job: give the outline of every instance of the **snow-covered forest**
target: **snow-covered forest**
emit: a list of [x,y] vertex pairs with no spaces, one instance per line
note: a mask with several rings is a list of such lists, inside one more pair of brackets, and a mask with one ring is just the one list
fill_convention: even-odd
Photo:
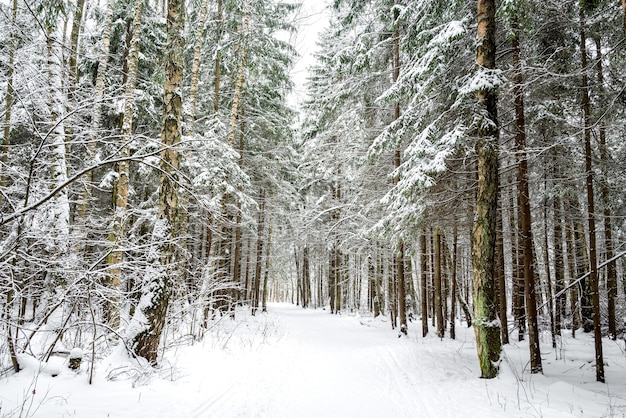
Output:
[[[177,382],[180,373],[203,373],[183,383],[205,389],[211,402],[176,397],[181,412],[143,409],[152,416],[355,416],[459,416],[468,410],[441,403],[467,401],[470,415],[516,412],[519,416],[623,416],[626,412],[624,329],[626,322],[625,123],[626,3],[606,0],[551,1],[333,0],[324,6],[325,22],[305,86],[293,82],[302,27],[310,16],[309,4],[272,0],[6,0],[0,2],[0,87],[3,130],[0,157],[0,416],[123,416],[132,409],[89,410],[90,404],[46,410],[60,395],[36,395],[36,382],[63,382],[82,397],[90,387],[106,387],[111,394],[148,386],[163,399],[169,392],[155,380]],[[332,406],[296,414],[304,393],[328,396]],[[346,370],[345,384],[357,393],[340,398],[339,374],[322,374],[320,367]],[[232,389],[251,391],[262,385],[269,397],[233,397]],[[422,384],[444,384],[451,391],[435,390],[409,401]],[[324,357],[313,367],[304,365],[317,347]],[[395,406],[375,402],[382,390]],[[221,397],[238,404],[230,413]],[[280,387],[294,398],[282,400]],[[264,360],[273,367],[252,366]]]

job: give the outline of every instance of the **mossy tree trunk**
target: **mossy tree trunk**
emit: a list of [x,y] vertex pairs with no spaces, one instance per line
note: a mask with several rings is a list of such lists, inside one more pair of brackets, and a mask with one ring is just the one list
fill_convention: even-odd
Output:
[[[497,119],[497,97],[495,88],[485,88],[477,91],[478,106],[482,118],[479,118],[477,130],[478,140],[476,145],[478,177],[478,189],[476,199],[476,211],[472,235],[472,255],[474,275],[473,286],[474,308],[474,327],[476,338],[478,356],[482,378],[492,378],[497,375],[501,349],[500,332],[500,324],[497,318],[494,287],[497,201],[498,195],[498,141],[499,131]],[[495,69],[496,46],[495,41],[495,0],[478,0],[478,19],[476,61],[483,72]]]

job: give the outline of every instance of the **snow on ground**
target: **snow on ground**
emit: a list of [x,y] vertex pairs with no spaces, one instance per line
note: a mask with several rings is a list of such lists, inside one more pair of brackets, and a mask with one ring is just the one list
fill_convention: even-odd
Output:
[[158,370],[143,368],[120,351],[97,363],[93,385],[88,384],[88,365],[84,363],[79,375],[69,371],[61,358],[41,371],[37,362],[32,360],[24,372],[0,380],[0,417],[259,417],[377,417],[621,417],[626,415],[626,360],[622,342],[603,341],[608,384],[595,383],[592,336],[578,333],[576,340],[566,335],[558,351],[552,349],[547,335],[543,336],[542,353],[545,375],[531,375],[527,372],[528,354],[527,343],[514,343],[505,348],[500,376],[489,381],[479,378],[473,331],[457,323],[457,340],[438,339],[434,334],[422,339],[420,322],[409,324],[409,337],[399,338],[386,319],[365,317],[353,314],[331,315],[325,310],[306,310],[292,305],[276,304],[269,307],[269,313],[251,317],[247,311],[239,312],[236,322],[226,318],[215,325],[201,344],[169,348]]

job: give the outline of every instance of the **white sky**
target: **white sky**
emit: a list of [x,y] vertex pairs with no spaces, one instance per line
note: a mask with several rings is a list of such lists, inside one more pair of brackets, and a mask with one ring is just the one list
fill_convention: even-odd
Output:
[[329,0],[301,0],[302,6],[300,10],[295,17],[295,24],[299,29],[290,41],[301,55],[291,73],[293,79],[295,84],[293,93],[289,100],[293,106],[298,106],[306,97],[305,85],[308,74],[307,68],[315,62],[313,55],[317,49],[316,44],[319,33],[326,28],[328,20],[328,13],[324,10]]

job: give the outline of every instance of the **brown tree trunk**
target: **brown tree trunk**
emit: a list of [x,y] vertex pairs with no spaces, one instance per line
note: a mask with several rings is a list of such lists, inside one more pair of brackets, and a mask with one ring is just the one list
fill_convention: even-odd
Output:
[[303,280],[303,288],[304,286],[303,295],[303,308],[307,308],[309,306],[311,298],[311,285],[310,274],[309,251],[308,246],[306,243],[303,249],[303,264],[302,268]]
[[[604,238],[606,259],[611,260],[614,256],[612,235],[611,206],[607,167],[611,163],[607,153],[606,138],[606,124],[603,120],[599,120],[599,149],[602,173],[601,188],[601,193],[603,208]],[[617,294],[617,275],[615,261],[608,263],[606,276],[607,292],[608,318],[609,338],[616,341],[617,335],[616,304]],[[596,66],[601,97],[604,99],[605,95],[602,59],[601,41],[598,35],[594,39],[596,46]]]
[[593,184],[592,154],[591,145],[591,117],[589,91],[587,71],[588,71],[586,45],[585,14],[582,6],[580,9],[580,44],[582,72],[582,102],[584,126],[585,156],[586,183],[589,238],[589,256],[590,272],[589,276],[593,316],[593,324],[595,344],[596,364],[596,380],[599,382],[605,382],[604,366],[602,348],[602,337],[600,311],[600,302],[598,281],[596,247],[595,212],[595,208]]
[[546,276],[546,291],[549,314],[550,322],[550,327],[552,343],[553,348],[557,348],[556,333],[555,315],[554,308],[554,303],[552,287],[552,280],[550,268],[549,253],[549,242],[548,219],[548,214],[547,210],[548,206],[547,202],[544,206],[544,260]]
[[[476,199],[476,212],[472,234],[472,255],[474,275],[474,325],[479,363],[482,378],[492,378],[497,375],[501,349],[500,328],[495,307],[494,281],[495,259],[496,217],[498,194],[498,141],[499,131],[497,119],[497,97],[495,88],[477,90],[477,98],[479,109],[485,115],[478,127],[478,140],[476,146],[478,161],[477,169],[478,189]],[[495,0],[478,0],[477,14],[478,18],[476,60],[479,67],[488,70],[495,69],[496,48],[495,39],[496,24],[495,19]]]
[[502,205],[499,203],[499,209],[497,212],[497,220],[496,227],[497,231],[496,244],[496,254],[495,258],[496,262],[496,276],[495,280],[497,309],[501,324],[501,336],[502,344],[509,344],[507,309],[507,304],[505,270],[503,226],[502,209]]
[[[7,85],[5,101],[5,114],[4,116],[5,124],[3,128],[3,139],[0,160],[0,188],[4,189],[7,183],[6,167],[7,167],[9,149],[10,147],[11,119],[14,91],[13,87],[14,77],[15,54],[17,47],[16,33],[17,13],[17,0],[13,0],[11,22],[14,29],[10,34],[9,57],[7,72]],[[4,194],[0,192],[0,207],[4,198]]]
[[553,202],[554,214],[554,246],[555,268],[554,274],[555,276],[555,294],[557,295],[555,299],[555,308],[554,329],[557,336],[561,337],[562,321],[562,316],[564,315],[565,295],[561,294],[565,286],[564,258],[563,247],[562,228],[561,205],[561,199],[556,195]]
[[[523,256],[523,244],[520,232],[521,229],[519,219],[519,192],[516,199],[511,203],[510,226],[512,233],[512,250],[513,254],[512,279],[512,312],[514,317],[514,321],[518,330],[518,341],[524,341],[526,330],[526,319],[524,289]],[[515,214],[517,212],[517,222]],[[514,205],[517,200],[517,206]]]
[[434,277],[435,299],[434,298],[435,306],[435,312],[437,324],[437,335],[439,338],[443,338],[445,334],[445,330],[442,300],[442,277],[441,236],[438,228],[435,228],[433,236],[434,246]]
[[[123,251],[118,250],[123,244],[129,189],[129,161],[120,161],[115,168],[118,176],[114,191],[114,215],[112,231],[109,235],[109,239],[112,249],[108,257],[109,272],[108,277],[108,284],[111,294],[108,299],[106,310],[107,322],[114,328],[119,325],[119,294],[121,290]],[[144,4],[143,0],[136,0],[135,5],[130,48],[128,55],[126,81],[124,99],[124,110],[120,135],[120,156],[127,159],[130,155],[130,146],[134,111],[135,107],[134,100],[138,66],[138,61],[140,46],[140,38],[143,8]]]
[[426,233],[423,229],[420,237],[421,281],[421,308],[422,330],[423,338],[428,334],[428,293],[427,278],[428,260],[426,252],[427,251],[426,240]]
[[[205,37],[203,35],[204,29],[208,15],[208,0],[201,0],[198,22],[196,29],[196,36],[191,72],[191,82],[189,98],[189,108],[188,123],[190,131],[193,131],[193,124],[195,120],[197,104],[197,97],[199,81],[199,73],[201,61],[201,57],[203,42]],[[220,0],[218,6],[219,9],[221,6],[221,0]],[[220,88],[216,84],[216,88]]]
[[261,281],[262,263],[264,238],[263,236],[264,232],[265,210],[265,190],[262,190],[261,193],[259,205],[259,210],[257,226],[257,244],[256,255],[255,272],[253,288],[252,305],[252,314],[255,315],[260,303],[260,293]]
[[146,279],[142,295],[141,312],[147,321],[144,329],[134,336],[131,347],[136,354],[146,359],[152,364],[156,364],[159,344],[166,319],[166,315],[177,258],[174,240],[177,232],[178,212],[177,174],[179,166],[179,155],[177,149],[182,133],[182,99],[181,95],[183,74],[184,28],[184,2],[180,0],[169,0],[167,14],[167,51],[165,68],[163,125],[161,137],[162,149],[161,153],[158,216],[153,233],[154,244],[157,248],[158,260],[152,260],[152,270]]
[[223,21],[223,11],[222,0],[217,0],[217,6],[216,23],[217,27],[216,36],[216,44],[214,80],[214,110],[216,119],[219,111],[220,91],[221,51],[221,41]]
[[75,92],[78,81],[77,59],[78,53],[79,38],[85,2],[85,0],[77,0],[76,3],[72,23],[72,28],[70,36],[70,46],[68,63],[69,71],[69,78],[68,101],[69,103],[73,103],[75,99]]
[[531,217],[528,180],[528,167],[526,151],[526,142],[523,88],[523,76],[521,67],[519,37],[519,30],[516,19],[513,23],[514,35],[512,39],[513,56],[514,66],[516,70],[514,78],[515,84],[514,90],[516,121],[516,151],[518,155],[519,172],[518,176],[519,198],[519,212],[521,228],[520,232],[523,243],[524,277],[524,290],[526,305],[526,312],[529,336],[530,362],[531,373],[542,373],[542,369],[537,318],[537,311],[532,232],[531,227]]
[[262,304],[262,312],[267,312],[268,287],[268,283],[270,263],[270,251],[271,247],[272,227],[272,223],[270,218],[268,229],[268,232],[266,249],[264,275],[263,283]]
[[451,266],[451,298],[450,321],[450,338],[455,340],[456,336],[455,326],[456,324],[456,306],[457,284],[457,268],[458,246],[458,234],[456,225],[455,224],[453,235],[452,265]]

